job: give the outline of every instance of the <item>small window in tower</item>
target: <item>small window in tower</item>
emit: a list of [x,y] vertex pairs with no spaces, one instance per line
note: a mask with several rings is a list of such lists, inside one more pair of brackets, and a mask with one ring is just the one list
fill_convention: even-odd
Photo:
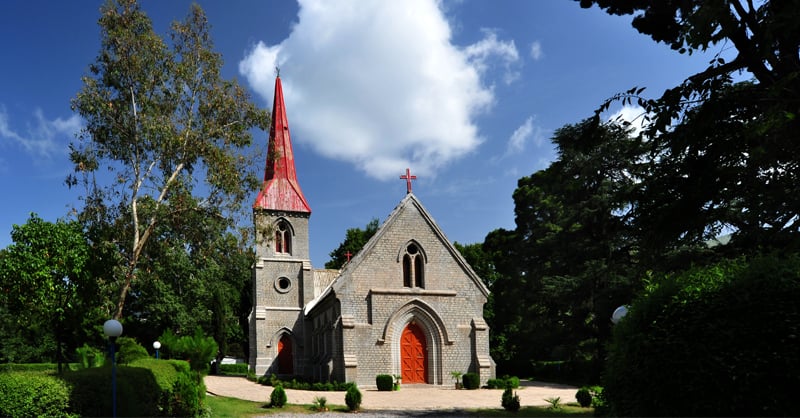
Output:
[[285,277],[279,277],[274,281],[274,286],[277,291],[281,293],[285,293],[289,292],[292,288],[292,282],[289,278]]
[[402,258],[403,278],[403,287],[413,287],[424,288],[424,262],[423,257],[416,244],[410,242],[406,248]]
[[275,249],[276,253],[285,254],[291,254],[291,231],[288,224],[285,220],[280,220],[276,226],[275,237]]

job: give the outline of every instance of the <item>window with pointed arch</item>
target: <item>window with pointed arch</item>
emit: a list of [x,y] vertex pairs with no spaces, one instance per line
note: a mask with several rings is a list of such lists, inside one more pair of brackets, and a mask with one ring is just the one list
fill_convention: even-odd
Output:
[[275,249],[276,253],[283,254],[291,254],[292,248],[292,243],[291,230],[289,224],[285,220],[281,220],[276,224],[275,233]]
[[424,259],[418,246],[414,243],[409,243],[406,247],[402,258],[403,276],[403,283],[404,287],[413,287],[424,288]]

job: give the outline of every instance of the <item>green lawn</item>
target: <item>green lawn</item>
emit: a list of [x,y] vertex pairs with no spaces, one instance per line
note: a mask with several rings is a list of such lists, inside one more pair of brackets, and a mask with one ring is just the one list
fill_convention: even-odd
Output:
[[[277,413],[288,413],[307,414],[316,412],[311,405],[292,405],[288,404],[283,408],[270,409],[266,407],[266,403],[249,401],[231,398],[212,396],[206,396],[206,403],[211,411],[211,415],[215,417],[230,418],[272,414]],[[593,409],[569,405],[564,405],[558,410],[552,410],[545,407],[524,407],[517,413],[505,411],[501,408],[468,410],[459,412],[458,415],[489,417],[587,417],[593,416]],[[329,405],[331,411],[335,412],[348,413],[346,406]]]

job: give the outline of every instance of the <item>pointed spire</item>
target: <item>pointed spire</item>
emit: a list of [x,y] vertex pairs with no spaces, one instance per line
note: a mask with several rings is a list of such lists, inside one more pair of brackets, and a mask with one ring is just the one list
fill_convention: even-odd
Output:
[[289,128],[284,101],[280,76],[276,77],[272,117],[270,130],[264,182],[262,189],[259,193],[254,204],[254,208],[311,213],[310,207],[303,194],[297,180]]

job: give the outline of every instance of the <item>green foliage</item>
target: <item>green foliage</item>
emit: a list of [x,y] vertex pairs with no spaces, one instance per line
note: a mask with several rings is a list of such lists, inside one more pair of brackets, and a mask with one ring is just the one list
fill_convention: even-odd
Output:
[[[192,236],[195,219],[224,220],[227,226],[259,183],[252,157],[246,153],[252,145],[252,128],[267,128],[268,115],[252,102],[246,90],[233,81],[221,78],[222,57],[214,51],[209,22],[199,6],[193,5],[184,21],[172,23],[168,43],[154,31],[151,21],[134,0],[116,0],[105,3],[100,10],[100,49],[72,103],[72,108],[85,122],[85,127],[76,141],[70,144],[70,157],[76,172],[67,179],[68,186],[80,186],[86,190],[85,207],[78,215],[89,231],[98,254],[104,255],[105,274],[118,290],[115,317],[121,317],[130,291],[161,259],[160,249],[171,245],[177,248],[198,240]],[[161,231],[180,238],[171,243]],[[109,175],[95,176],[100,168]],[[161,241],[155,248],[150,247],[150,241]],[[197,187],[197,178],[204,181],[203,187]]]
[[346,254],[349,252],[351,257],[356,255],[361,249],[377,231],[380,223],[376,217],[367,224],[363,230],[359,228],[351,228],[347,230],[345,240],[334,250],[329,255],[332,259],[325,264],[325,269],[340,269],[347,262],[348,258]]
[[347,406],[350,411],[357,411],[360,407],[362,400],[362,394],[356,385],[351,385],[347,390],[345,396],[345,402]]
[[504,389],[509,388],[515,389],[520,387],[520,381],[518,377],[505,375],[501,378],[492,379],[488,379],[486,387],[490,389]]
[[[77,347],[77,340],[86,338],[82,325],[85,318],[93,319],[95,284],[84,271],[90,256],[89,247],[78,222],[47,222],[32,213],[25,225],[13,225],[11,235],[14,243],[5,249],[0,256],[0,346],[3,357],[10,361],[30,360],[39,361],[57,361],[60,369],[64,352],[71,352]],[[39,352],[38,358],[32,358],[24,351]]]
[[119,347],[119,349],[116,360],[120,364],[128,364],[140,359],[149,357],[148,351],[133,338],[127,337],[118,337],[116,343]]
[[575,397],[581,407],[588,407],[592,405],[593,396],[590,391],[587,387],[581,387],[576,393]]
[[[196,416],[200,412],[205,396],[205,387],[198,375],[190,370],[186,362],[171,360],[159,360],[144,358],[126,365],[117,366],[117,407],[119,416]],[[81,416],[109,416],[112,409],[111,400],[111,366],[83,369],[74,372],[64,373],[63,378],[71,385],[70,409]]]
[[611,125],[596,126],[588,120],[558,129],[553,138],[560,157],[546,169],[520,179],[514,193],[516,230],[495,230],[486,237],[482,250],[492,259],[496,277],[491,289],[496,300],[502,300],[503,304],[496,304],[489,323],[492,329],[492,355],[498,363],[498,369],[530,374],[532,360],[591,360],[597,366],[593,373],[599,375],[604,343],[610,336],[609,316],[615,307],[628,300],[637,286],[635,244],[628,240],[630,231],[624,216],[635,184],[635,168],[624,159],[638,155],[638,146],[625,129]]
[[7,417],[71,417],[76,416],[70,412],[69,405],[70,390],[66,383],[54,375],[40,372],[1,372],[0,377],[0,416]]
[[220,374],[233,375],[245,375],[248,373],[249,369],[248,370],[249,365],[245,363],[241,363],[237,364],[220,364],[219,369]]
[[800,256],[766,255],[754,258],[730,260],[657,279],[631,306],[628,315],[615,326],[613,342],[610,347],[603,394],[611,413],[626,416],[664,415],[677,416],[728,415],[749,416],[797,415],[798,411],[791,391],[773,390],[800,386],[800,352],[796,349],[800,330]]
[[480,386],[480,376],[476,373],[470,372],[466,373],[462,376],[463,384],[463,388],[470,390],[478,389]]
[[355,384],[352,382],[343,382],[341,383],[336,381],[330,382],[313,382],[313,383],[301,380],[293,379],[290,381],[283,381],[277,378],[275,374],[268,376],[259,376],[256,382],[263,385],[276,386],[280,385],[286,389],[308,390],[317,391],[345,391]]
[[512,387],[507,387],[504,391],[501,398],[501,404],[504,409],[508,411],[515,412],[519,411],[520,407],[520,398],[517,393],[513,391]]
[[166,331],[159,339],[162,343],[162,349],[168,353],[171,358],[184,359],[188,361],[192,369],[203,375],[208,374],[211,360],[216,356],[218,349],[216,341],[211,337],[206,337],[200,328],[197,328],[193,336],[185,336],[177,337],[170,331]]
[[76,349],[76,357],[80,368],[101,367],[105,362],[105,352],[94,347],[93,348],[85,344],[83,346]]
[[548,409],[550,410],[557,411],[561,410],[563,406],[561,403],[561,398],[559,397],[550,397],[550,398],[543,399],[549,404]]
[[286,404],[287,400],[287,396],[284,389],[281,385],[275,386],[270,395],[270,407],[275,408],[282,408]]
[[392,375],[388,374],[380,374],[376,376],[376,386],[379,391],[391,391],[393,386],[394,379]]
[[315,409],[320,412],[328,411],[327,410],[327,401],[326,397],[315,396],[313,400],[314,409]]

